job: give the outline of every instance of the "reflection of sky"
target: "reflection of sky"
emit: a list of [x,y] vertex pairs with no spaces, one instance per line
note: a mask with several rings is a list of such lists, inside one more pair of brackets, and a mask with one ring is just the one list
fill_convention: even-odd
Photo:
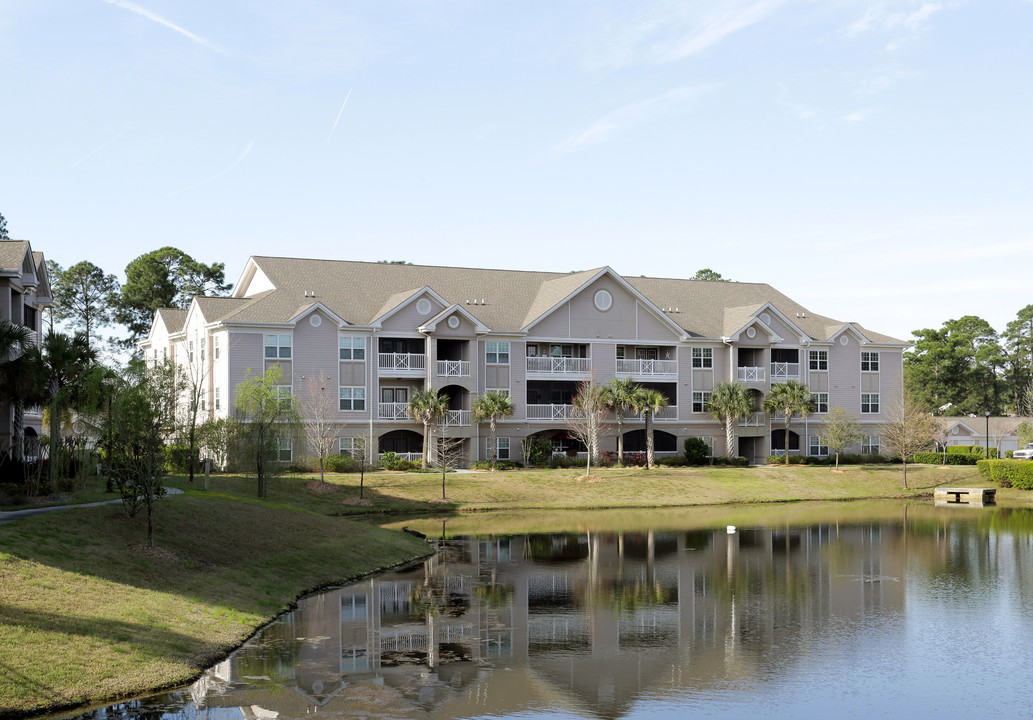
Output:
[[[1020,716],[1031,704],[1033,693],[1007,680],[1030,666],[1032,576],[1029,521],[1012,514],[1008,532],[986,534],[973,521],[999,511],[940,510],[912,508],[908,528],[884,516],[870,522],[742,528],[732,536],[725,529],[495,538],[491,540],[455,540],[420,572],[389,575],[311,598],[199,684],[194,693],[208,708],[243,707],[244,717],[297,716],[313,712],[392,717],[759,717],[951,717]],[[470,659],[428,667],[428,648]],[[421,612],[429,607],[435,611],[430,622]]]

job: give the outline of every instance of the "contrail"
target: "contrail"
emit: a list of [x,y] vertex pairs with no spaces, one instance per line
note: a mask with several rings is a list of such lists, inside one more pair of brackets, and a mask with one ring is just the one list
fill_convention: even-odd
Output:
[[254,138],[248,145],[241,155],[228,167],[216,174],[206,179],[168,194],[161,199],[165,199],[197,188],[213,181],[219,178],[232,170],[245,159],[252,149],[254,142]]
[[112,143],[125,134],[126,130],[124,129],[96,148],[85,155],[68,167],[72,169]]
[[229,56],[226,51],[206,39],[175,24],[161,16],[126,0],[102,0],[106,3],[132,12],[170,29],[207,48],[225,56]]
[[352,89],[349,89],[345,99],[336,118],[331,131],[327,139],[329,140],[334,133],[350,96]]

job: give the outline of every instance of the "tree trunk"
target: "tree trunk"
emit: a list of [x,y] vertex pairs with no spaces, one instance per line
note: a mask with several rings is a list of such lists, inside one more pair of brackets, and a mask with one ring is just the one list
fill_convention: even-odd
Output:
[[188,472],[189,476],[188,481],[192,484],[194,481],[194,474],[195,470],[194,465],[194,457],[196,441],[196,433],[195,422],[192,420],[190,427],[188,438]]
[[429,422],[424,422],[423,450],[422,457],[422,467],[427,469],[429,462]]
[[790,448],[789,444],[790,422],[790,416],[787,412],[786,416],[785,433],[785,465],[788,466],[789,464],[789,452]]
[[57,395],[59,389],[52,383],[51,388],[52,394],[50,432],[51,430],[50,445],[49,472],[49,488],[48,492],[56,491],[57,487],[57,468],[59,451],[58,450],[59,443],[60,423],[59,405]]
[[622,413],[618,411],[616,414],[616,418],[618,426],[618,437],[617,441],[618,445],[618,463],[623,466],[624,445],[623,432],[622,425],[623,427],[623,418]]
[[726,419],[726,453],[728,458],[731,459],[737,455],[734,448],[734,424],[735,418],[729,415]]
[[20,400],[15,400],[13,409],[12,432],[13,436],[12,443],[12,455],[15,460],[21,462],[24,457],[24,403]]
[[648,410],[645,414],[646,434],[646,469],[649,469],[653,463],[654,455],[654,447],[652,427],[652,412]]
[[496,422],[495,417],[493,414],[490,418],[490,451],[489,455],[490,463],[490,469],[493,473],[495,466],[497,455],[496,430]]

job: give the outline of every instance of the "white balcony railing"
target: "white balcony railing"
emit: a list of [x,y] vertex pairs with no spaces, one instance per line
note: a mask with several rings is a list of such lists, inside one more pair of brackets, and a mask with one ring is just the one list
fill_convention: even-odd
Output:
[[528,420],[565,420],[569,418],[574,406],[561,404],[530,404],[526,406],[526,416]]
[[444,423],[446,427],[461,427],[470,426],[471,422],[471,412],[467,410],[448,410],[444,418]]
[[670,421],[678,419],[677,406],[667,406],[654,413],[654,420],[661,421]]
[[739,419],[738,424],[739,427],[766,427],[766,420],[765,413],[761,412],[756,412]]
[[744,366],[736,368],[738,371],[737,378],[739,382],[765,382],[765,373],[763,367],[750,367]]
[[772,381],[779,379],[798,378],[800,365],[799,363],[777,362],[770,363],[770,373]]
[[452,360],[437,360],[437,375],[444,377],[469,377],[471,373],[471,363],[468,361]]
[[[422,452],[415,452],[413,453],[393,453],[398,457],[408,461],[418,463],[422,462]],[[378,453],[378,459],[382,459],[386,453]]]
[[650,376],[659,375],[677,375],[677,361],[669,360],[643,359],[617,359],[617,374],[624,374]]
[[591,362],[589,358],[549,357],[527,357],[527,372],[532,373],[583,375],[589,373]]
[[378,403],[378,418],[384,420],[403,420],[410,419],[408,412],[409,403]]
[[426,370],[426,354],[402,353],[378,353],[378,369],[385,370],[412,371],[418,372]]

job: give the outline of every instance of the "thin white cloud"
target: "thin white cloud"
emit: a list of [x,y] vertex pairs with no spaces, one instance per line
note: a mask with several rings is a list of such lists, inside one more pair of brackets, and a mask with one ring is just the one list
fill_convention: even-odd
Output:
[[329,140],[333,135],[341,117],[350,97],[352,90],[350,88],[344,100],[337,116],[330,132],[327,139]]
[[696,0],[689,4],[682,0],[665,0],[634,6],[636,14],[632,17],[618,17],[611,20],[611,27],[603,32],[603,37],[593,37],[588,64],[595,67],[618,68],[639,64],[662,64],[680,61],[716,45],[732,34],[763,21],[787,0]]
[[102,150],[117,140],[125,134],[127,130],[123,129],[115,135],[71,164],[68,169],[74,168],[98,152]]
[[610,141],[631,128],[659,118],[675,116],[687,112],[701,97],[715,89],[716,85],[709,84],[695,87],[678,87],[658,96],[623,106],[609,113],[592,123],[585,129],[573,135],[558,146],[555,150],[560,153],[571,153]]
[[[942,11],[958,7],[961,3],[957,0],[950,0],[938,2],[908,2],[906,8],[897,9],[887,2],[880,2],[869,6],[863,16],[846,27],[844,34],[851,38],[873,31],[879,30],[895,33],[903,32],[905,36],[912,36],[924,30],[934,16]],[[900,37],[890,42],[888,49],[894,49],[900,45]]]
[[175,24],[163,17],[136,4],[127,0],[102,0],[106,3],[127,10],[172,30],[180,34],[194,42],[224,56],[228,55],[225,50],[203,37]]
[[229,166],[223,170],[208,178],[163,196],[164,199],[187,192],[212,182],[230,172],[236,167],[248,156],[252,149],[254,144],[253,138],[238,158]]
[[843,122],[850,124],[859,124],[864,122],[875,114],[877,112],[873,107],[849,113],[842,118]]

